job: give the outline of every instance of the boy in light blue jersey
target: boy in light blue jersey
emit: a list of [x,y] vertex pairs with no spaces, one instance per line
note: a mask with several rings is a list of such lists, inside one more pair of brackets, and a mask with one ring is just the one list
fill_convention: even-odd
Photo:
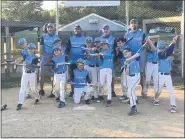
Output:
[[90,78],[89,77],[88,71],[84,69],[84,60],[80,58],[80,59],[77,60],[77,69],[75,69],[73,70],[73,74],[71,76],[71,81],[74,86],[74,93],[73,97],[74,101],[75,104],[79,104],[81,100],[81,97],[85,97],[84,98],[86,104],[90,104],[90,90],[88,86],[91,82]]
[[67,57],[65,55],[64,51],[62,51],[62,47],[60,46],[54,46],[53,50],[54,54],[53,59],[52,57],[52,62],[54,65],[52,68],[52,69],[54,73],[54,89],[55,95],[57,102],[57,107],[60,108],[64,107],[65,105],[65,92],[66,78],[66,74],[67,68],[65,64],[67,61]]
[[137,59],[130,59],[131,57],[131,49],[129,48],[125,48],[123,52],[126,59],[125,65],[125,69],[124,73],[126,76],[127,95],[129,98],[130,102],[130,106],[131,108],[129,113],[127,114],[130,116],[137,114],[136,101],[137,98],[135,90],[136,90],[136,88],[140,81],[140,70],[139,63],[135,60]]
[[[112,78],[113,62],[113,60],[112,49],[109,48],[109,44],[107,40],[105,39],[104,38],[101,42],[102,48],[99,54],[97,54],[99,59],[100,59],[100,85],[103,86],[104,86],[106,82],[107,92],[107,105],[106,105],[107,107],[111,106],[112,100],[112,86],[111,88]],[[101,86],[101,88],[98,101],[96,102],[99,102],[103,100],[104,100],[103,95],[103,89]]]
[[171,43],[168,48],[165,47],[165,43],[161,41],[161,42],[158,43],[158,49],[159,67],[159,84],[159,88],[158,93],[156,93],[154,100],[154,105],[159,105],[159,97],[162,91],[163,85],[165,84],[167,88],[169,94],[171,107],[171,113],[175,113],[176,111],[176,105],[175,96],[174,94],[172,81],[170,73],[171,71],[171,62],[170,57],[173,53],[176,43],[178,36],[174,37]]
[[40,98],[40,97],[36,89],[36,73],[35,75],[36,68],[33,66],[36,66],[38,63],[38,58],[35,54],[34,52],[36,47],[35,44],[32,43],[28,44],[28,52],[29,52],[27,56],[26,54],[25,61],[26,67],[25,65],[24,70],[21,81],[21,86],[19,94],[19,99],[18,103],[17,108],[16,110],[20,110],[21,109],[24,102],[25,92],[28,84],[29,84],[31,89],[34,93],[35,97],[35,101],[34,104],[37,104],[39,102]]

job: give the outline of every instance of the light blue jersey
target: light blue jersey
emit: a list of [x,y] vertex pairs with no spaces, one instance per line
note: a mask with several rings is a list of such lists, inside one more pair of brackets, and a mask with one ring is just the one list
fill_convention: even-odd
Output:
[[67,70],[67,69],[66,65],[59,65],[57,69],[56,66],[56,64],[64,62],[66,62],[65,55],[60,55],[62,56],[53,56],[52,61],[53,62],[55,66],[53,67],[52,68],[53,72],[56,73],[60,73],[68,71]]
[[171,71],[171,62],[170,58],[166,58],[168,59],[159,59],[159,72],[166,73],[170,73]]
[[111,35],[107,35],[109,36],[100,36],[101,41],[103,39],[104,39],[108,41],[109,45],[109,49],[111,49],[113,51],[115,48],[115,37]]
[[140,73],[140,69],[139,64],[136,60],[137,59],[134,59],[128,62],[129,68],[129,75],[134,75],[132,74]]
[[[37,65],[38,63],[38,57],[34,54],[30,55],[29,53],[25,58],[25,63],[27,66],[32,65]],[[33,67],[31,69],[27,68],[24,69],[27,71],[32,71],[33,72],[37,69]]]
[[155,51],[149,52],[147,52],[147,62],[158,62],[158,53],[156,49]]
[[23,58],[24,61],[26,57],[29,53],[28,52],[28,48],[24,48],[21,52],[21,54]]
[[105,50],[106,49],[101,49],[101,53],[105,54],[102,56],[100,56],[100,69],[107,68],[113,69],[113,61],[112,50],[111,49]]

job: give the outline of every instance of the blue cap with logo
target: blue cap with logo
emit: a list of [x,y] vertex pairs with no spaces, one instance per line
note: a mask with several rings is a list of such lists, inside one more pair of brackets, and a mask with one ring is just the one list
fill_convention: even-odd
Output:
[[85,64],[84,60],[81,58],[77,60],[77,64],[80,63]]
[[35,49],[36,47],[36,45],[32,43],[29,43],[27,47],[28,47],[28,49],[32,48]]
[[101,41],[101,44],[108,44],[109,46],[109,44],[108,40],[104,39]]
[[93,43],[93,38],[91,37],[86,37],[85,42]]
[[98,38],[95,38],[94,42],[96,43],[100,43],[101,42],[101,38],[100,37],[96,37]]
[[61,46],[54,46],[53,48],[53,52],[55,49],[58,49],[62,51],[62,50]]
[[164,41],[159,41],[157,45],[157,48],[162,49],[164,49],[166,45],[165,45]]
[[19,46],[20,45],[23,45],[26,41],[26,39],[24,38],[20,38],[18,41]]

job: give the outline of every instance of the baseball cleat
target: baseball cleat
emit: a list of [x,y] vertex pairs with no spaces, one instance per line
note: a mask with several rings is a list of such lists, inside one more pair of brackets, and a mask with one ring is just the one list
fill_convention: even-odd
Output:
[[153,106],[159,106],[159,101],[154,100],[153,104],[155,105]]
[[106,107],[110,107],[112,102],[111,100],[107,100],[107,102]]
[[57,103],[58,102],[60,101],[60,97],[56,97],[55,99]]
[[127,97],[123,97],[125,98],[121,101],[124,103],[129,102],[131,100]]
[[171,113],[176,113],[176,106],[172,105],[171,106]]
[[137,98],[136,103],[139,104],[139,100]]
[[117,96],[115,92],[116,91],[112,91],[112,97],[117,97]]
[[50,98],[54,98],[56,96],[52,93],[47,97]]
[[104,101],[104,97],[103,96],[99,96],[96,102],[99,103],[102,101]]
[[29,93],[26,97],[26,99],[31,99],[32,98],[30,94]]
[[122,95],[124,96],[119,97],[119,101],[120,100],[126,99],[124,98],[128,96]]
[[141,96],[144,100],[145,99],[147,98],[147,94],[143,94],[142,92]]
[[135,104],[133,107],[132,105],[130,112],[128,114],[129,116],[136,115],[137,114],[137,110]]
[[91,100],[95,100],[95,97],[93,96],[92,95]]
[[17,111],[21,109],[22,108],[22,104],[18,104],[16,109]]
[[85,101],[86,104],[90,104],[90,99],[88,99],[86,100]]
[[74,93],[74,92],[71,91],[69,95],[69,97],[73,97]]
[[44,96],[45,94],[44,90],[40,90],[39,93],[39,95]]
[[35,99],[34,104],[34,105],[38,104],[39,100],[40,99]]
[[6,109],[7,105],[8,104],[5,104],[1,106],[1,111]]
[[65,107],[65,102],[61,101],[60,101],[58,102],[57,103],[57,107],[60,108]]

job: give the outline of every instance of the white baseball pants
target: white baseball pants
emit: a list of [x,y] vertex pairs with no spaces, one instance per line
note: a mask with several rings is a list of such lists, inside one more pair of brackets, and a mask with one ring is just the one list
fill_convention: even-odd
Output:
[[[90,78],[93,84],[97,84],[98,82],[98,71],[97,67],[91,67],[87,65],[86,64],[84,68],[88,71],[88,73]],[[98,98],[98,90],[96,89],[94,89],[94,91],[92,95],[96,98]]]
[[135,90],[140,81],[140,73],[136,73],[135,76],[131,76],[127,75],[127,89],[128,87],[127,93],[127,97],[129,97],[130,101],[130,107],[134,106],[135,104],[136,106],[136,102],[137,98]]
[[121,83],[122,95],[127,96],[127,84],[126,75],[124,75],[124,70],[121,75]]
[[146,80],[143,92],[145,94],[147,94],[149,86],[150,86],[151,76],[153,79],[154,86],[153,84],[153,86],[155,95],[158,91],[158,64],[154,64],[149,62],[147,62],[145,71],[146,79]]
[[21,86],[19,94],[19,99],[18,103],[21,104],[25,103],[24,102],[25,94],[27,87],[28,84],[30,84],[31,91],[35,94],[34,95],[35,99],[40,99],[40,97],[36,89],[36,76],[35,72],[33,73],[26,73],[24,72],[21,79]]
[[90,99],[90,91],[88,86],[86,86],[82,88],[74,88],[74,93],[73,97],[74,101],[75,104],[79,104],[82,96],[83,98],[84,96],[84,100],[86,100]]
[[[112,69],[108,68],[102,68],[104,69],[100,69],[100,85],[103,86],[104,86],[106,82],[107,90],[107,100],[111,100],[112,98],[112,89],[111,85],[112,81]],[[102,96],[103,95],[103,91],[101,87],[100,94],[98,95]]]
[[54,89],[55,97],[59,97],[60,95],[60,101],[61,101],[65,102],[65,92],[66,78],[66,73],[62,73],[64,74],[54,74]]
[[[160,71],[159,74],[159,87],[158,98],[161,93],[163,88],[164,83],[165,84],[169,94],[170,99],[170,103],[171,105],[175,105],[176,107],[176,99],[174,93],[173,86],[172,82],[171,75],[161,75]],[[155,98],[156,100],[158,99],[156,98]]]
[[[26,90],[26,95],[28,95],[30,90],[31,90],[30,85],[31,84],[28,84]],[[22,73],[23,75],[26,69],[26,67],[24,66],[22,66]],[[25,61],[22,63],[25,64]]]

